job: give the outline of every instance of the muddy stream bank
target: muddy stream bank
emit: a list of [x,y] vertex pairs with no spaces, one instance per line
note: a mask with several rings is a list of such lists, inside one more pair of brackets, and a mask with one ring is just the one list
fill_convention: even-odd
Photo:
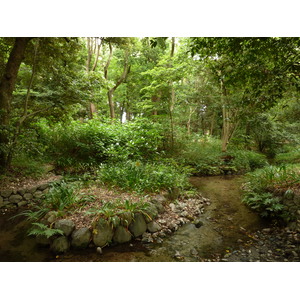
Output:
[[213,177],[191,177],[191,182],[205,198],[209,198],[212,204],[205,208],[205,212],[201,217],[203,225],[199,228],[192,224],[185,224],[180,229],[170,236],[165,238],[161,244],[143,244],[138,241],[112,247],[107,247],[103,249],[103,253],[99,255],[94,248],[78,251],[72,251],[62,255],[56,256],[47,249],[38,247],[35,242],[34,238],[26,236],[27,223],[20,217],[13,220],[9,220],[10,215],[2,215],[0,219],[0,261],[71,261],[76,262],[85,261],[121,262],[148,261],[153,262],[176,261],[208,261],[224,255],[224,253],[234,251],[245,238],[248,232],[253,232],[261,229],[266,226],[258,216],[241,203],[241,193],[240,188],[242,176],[217,176]]

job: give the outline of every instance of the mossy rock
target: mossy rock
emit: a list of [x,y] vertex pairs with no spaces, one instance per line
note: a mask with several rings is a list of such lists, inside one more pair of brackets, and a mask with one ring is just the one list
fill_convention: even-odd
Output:
[[111,225],[104,219],[102,218],[100,218],[93,230],[93,241],[96,246],[103,247],[111,242],[114,232]]

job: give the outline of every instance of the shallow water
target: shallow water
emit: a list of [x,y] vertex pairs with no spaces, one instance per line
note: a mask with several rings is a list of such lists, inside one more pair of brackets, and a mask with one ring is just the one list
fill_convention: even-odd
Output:
[[192,224],[186,224],[180,228],[177,232],[165,239],[162,244],[150,244],[144,245],[138,241],[117,246],[104,248],[102,256],[97,253],[94,248],[78,251],[72,251],[66,254],[58,256],[53,255],[47,248],[39,248],[36,244],[34,238],[26,237],[26,231],[27,225],[20,217],[12,221],[8,220],[8,216],[2,216],[0,223],[1,227],[0,232],[0,255],[1,261],[76,261],[129,262],[141,261],[146,262],[187,261],[201,261],[204,259],[212,259],[217,256],[224,254],[226,250],[232,250],[238,247],[238,240],[245,238],[245,234],[263,228],[263,223],[259,216],[248,209],[245,205],[241,203],[241,193],[240,189],[242,176],[230,176],[201,177],[193,177],[189,180],[199,191],[204,197],[210,199],[212,205],[205,207],[205,212],[202,216],[203,226],[197,228]]

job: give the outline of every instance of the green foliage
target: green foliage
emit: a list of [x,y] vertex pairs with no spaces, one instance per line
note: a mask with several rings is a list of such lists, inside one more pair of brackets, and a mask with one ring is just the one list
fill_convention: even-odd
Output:
[[296,150],[290,150],[292,151],[277,154],[274,160],[275,163],[279,165],[282,164],[290,164],[295,163],[293,164],[300,163],[300,150],[298,149],[294,149]]
[[246,204],[254,210],[258,212],[259,212],[262,217],[275,217],[280,216],[284,208],[284,206],[281,202],[280,198],[276,197],[275,197],[270,193],[262,193],[258,194],[253,192],[249,193],[248,192],[244,198],[243,198],[242,202]]
[[112,227],[116,227],[121,224],[127,226],[128,226],[130,222],[134,217],[134,213],[141,213],[147,216],[151,219],[148,215],[147,212],[149,205],[147,202],[141,201],[137,202],[133,202],[127,199],[125,201],[120,199],[113,202],[106,202],[101,204],[103,205],[99,208],[90,209],[86,214],[92,215],[96,215],[97,219],[102,218],[106,220]]
[[34,211],[32,210],[25,210],[18,214],[12,217],[11,219],[13,219],[20,216],[24,216],[29,221],[37,221],[41,219],[50,209],[45,207],[36,206]]
[[56,158],[57,165],[61,167],[90,167],[108,161],[112,162],[119,161],[126,159],[148,159],[157,155],[161,146],[161,130],[159,124],[152,123],[147,120],[141,119],[126,124],[101,122],[99,119],[93,119],[86,122],[78,122],[74,121],[69,124],[64,124],[60,123],[50,126],[44,122],[40,122],[40,133],[43,137],[53,158]]
[[121,162],[114,164],[107,164],[102,166],[99,171],[99,177],[102,182],[121,187],[123,189],[133,190],[141,193],[144,192],[158,192],[161,190],[168,190],[170,191],[175,188],[184,189],[187,185],[187,169],[181,168],[175,165],[166,165],[162,162],[152,163],[144,163],[140,161],[129,161],[125,162]]
[[55,235],[63,235],[63,231],[59,229],[57,229],[49,228],[48,226],[41,223],[32,223],[33,227],[30,230],[28,234],[30,236],[43,236],[47,238],[49,238]]
[[64,181],[60,181],[62,182],[54,183],[52,186],[49,191],[46,195],[45,201],[45,205],[49,207],[50,209],[57,210],[61,211],[69,208],[77,202],[79,201],[79,199],[77,191],[77,187],[74,185],[69,184]]

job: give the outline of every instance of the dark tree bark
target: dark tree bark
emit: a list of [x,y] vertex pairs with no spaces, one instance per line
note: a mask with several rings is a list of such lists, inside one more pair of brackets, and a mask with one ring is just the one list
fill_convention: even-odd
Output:
[[31,38],[25,37],[15,38],[15,42],[10,54],[3,76],[0,82],[0,168],[7,168],[7,162],[8,164],[7,155],[5,149],[8,144],[9,140],[8,132],[7,130],[9,125],[10,119],[11,104],[12,100],[13,92],[14,91],[18,73],[20,66],[25,54],[26,47]]

